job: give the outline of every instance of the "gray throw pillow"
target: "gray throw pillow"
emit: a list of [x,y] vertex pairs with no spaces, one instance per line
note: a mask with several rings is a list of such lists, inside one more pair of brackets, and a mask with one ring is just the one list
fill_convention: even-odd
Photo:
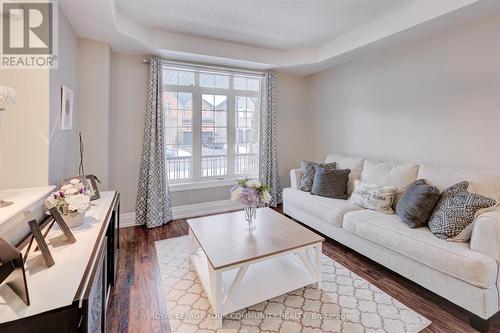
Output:
[[440,193],[438,188],[434,186],[428,185],[424,179],[418,179],[409,186],[399,201],[396,207],[396,213],[400,216],[401,220],[411,228],[416,228],[424,226],[428,221],[436,205],[440,198]]
[[476,213],[480,210],[490,208],[497,204],[496,200],[468,192],[469,182],[463,181],[450,187],[444,191],[429,220],[428,224],[432,233],[439,238],[455,241],[465,242],[469,240],[472,233],[472,228]]
[[324,167],[328,169],[335,169],[336,165],[336,162],[328,163],[320,163],[320,164],[313,162],[303,160],[301,163],[301,175],[302,173],[300,184],[300,188],[302,191],[311,192],[313,184],[316,167],[318,165]]
[[311,194],[321,196],[332,198],[339,199],[347,200],[347,184],[349,176],[351,170],[349,169],[342,170],[338,169],[330,169],[317,165],[314,178]]

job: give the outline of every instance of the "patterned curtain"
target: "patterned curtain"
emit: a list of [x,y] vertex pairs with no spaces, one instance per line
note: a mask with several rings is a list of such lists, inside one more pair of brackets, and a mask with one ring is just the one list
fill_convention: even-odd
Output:
[[276,87],[277,75],[274,73],[265,73],[261,93],[261,107],[259,121],[259,180],[263,183],[268,184],[271,188],[272,199],[270,204],[271,208],[282,202],[282,190],[279,178],[276,136],[277,138],[276,118],[277,106]]
[[145,119],[143,150],[142,153],[136,205],[136,223],[141,224],[145,224],[149,228],[160,226],[167,223],[172,220],[171,202],[165,165],[164,131],[163,94],[163,71],[161,59],[155,58],[148,58],[148,65],[147,109]]

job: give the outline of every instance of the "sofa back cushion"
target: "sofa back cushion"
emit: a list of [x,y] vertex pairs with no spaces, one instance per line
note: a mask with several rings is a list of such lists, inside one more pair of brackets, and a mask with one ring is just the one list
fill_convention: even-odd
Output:
[[430,184],[438,187],[442,192],[449,187],[462,181],[469,181],[469,192],[476,193],[488,197],[493,198],[500,202],[500,173],[492,172],[478,172],[450,167],[434,165],[421,165],[418,174],[418,178],[423,178]]
[[499,202],[500,202],[500,173],[490,172],[480,172],[475,174],[470,181],[471,185],[473,189],[474,193],[480,194],[487,197],[493,198]]
[[418,174],[418,179],[425,179],[428,184],[435,186],[441,191],[443,191],[453,185],[458,183],[462,181],[471,180],[472,177],[474,177],[474,173],[470,171],[456,168],[443,166],[433,165],[424,165],[426,164],[420,166]]
[[363,169],[360,176],[360,181],[368,183],[375,184],[379,186],[393,186],[397,187],[397,192],[395,202],[396,203],[412,182],[413,183],[417,178],[418,170],[419,166],[415,164],[394,163],[388,162],[382,162],[371,160],[365,160],[364,162]]
[[349,197],[352,193],[354,186],[354,181],[359,178],[362,171],[364,158],[355,157],[339,154],[331,154],[326,157],[325,162],[326,163],[336,162],[336,169],[350,169],[351,171],[349,175],[349,178],[347,186],[347,194]]

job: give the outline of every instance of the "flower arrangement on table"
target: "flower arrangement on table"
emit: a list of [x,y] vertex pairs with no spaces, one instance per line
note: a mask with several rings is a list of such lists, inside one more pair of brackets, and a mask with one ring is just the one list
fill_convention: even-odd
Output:
[[238,179],[238,185],[231,189],[231,200],[242,203],[245,211],[245,217],[249,225],[249,229],[254,229],[255,227],[253,221],[256,217],[256,206],[269,204],[272,198],[269,185],[262,184],[257,180],[248,178]]
[[94,194],[92,190],[88,187],[79,179],[75,178],[70,180],[67,184],[63,185],[58,191],[54,192],[47,198],[46,202],[49,207],[56,207],[58,211],[62,216],[70,227],[79,225],[83,223],[85,212],[90,206],[90,199]]

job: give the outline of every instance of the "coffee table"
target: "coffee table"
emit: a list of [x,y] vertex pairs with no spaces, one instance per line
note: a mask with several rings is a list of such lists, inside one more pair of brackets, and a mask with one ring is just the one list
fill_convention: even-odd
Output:
[[243,211],[210,216],[188,220],[189,230],[189,246],[190,260],[196,271],[211,304],[216,327],[221,328],[223,316],[311,284],[316,288],[321,288],[321,255],[324,238],[270,208],[259,208],[257,211],[256,230],[248,231]]

